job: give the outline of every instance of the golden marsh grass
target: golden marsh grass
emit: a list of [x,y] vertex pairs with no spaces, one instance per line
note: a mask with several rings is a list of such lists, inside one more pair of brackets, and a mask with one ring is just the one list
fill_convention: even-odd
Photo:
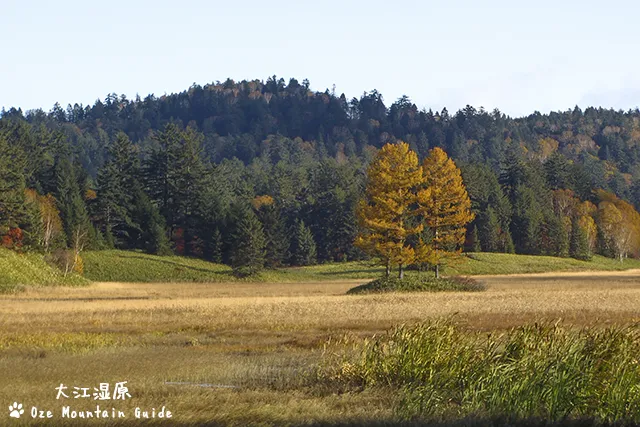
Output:
[[[377,334],[397,324],[450,316],[464,328],[483,331],[502,330],[529,322],[562,319],[564,324],[580,326],[625,325],[640,321],[640,270],[626,272],[574,273],[479,277],[487,286],[486,292],[398,294],[351,296],[343,293],[363,280],[298,283],[165,283],[159,284],[99,283],[83,288],[32,288],[21,294],[0,296],[0,403],[17,400],[29,405],[59,407],[54,388],[60,384],[95,386],[101,382],[128,381],[133,398],[118,407],[166,405],[176,414],[170,425],[241,425],[256,424],[271,425],[354,422],[397,422],[392,408],[393,394],[371,392],[338,394],[307,388],[307,382],[329,339],[336,343],[345,335],[355,340]],[[168,383],[230,385],[236,388],[217,388]],[[95,406],[94,402],[78,402],[76,407]],[[64,420],[69,425],[84,425],[82,421]],[[0,412],[0,426],[10,419]],[[91,425],[109,424],[113,422],[92,420]],[[129,418],[120,425],[132,425]]]

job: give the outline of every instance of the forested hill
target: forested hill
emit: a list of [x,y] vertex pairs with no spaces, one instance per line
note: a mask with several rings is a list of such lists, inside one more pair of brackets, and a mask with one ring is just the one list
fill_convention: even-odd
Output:
[[[106,146],[118,131],[124,131],[134,142],[151,140],[155,131],[162,130],[169,121],[202,132],[207,156],[215,162],[236,157],[247,164],[265,152],[265,139],[276,134],[309,142],[317,156],[363,155],[371,145],[377,148],[401,138],[423,158],[430,147],[441,146],[457,161],[488,163],[497,170],[510,149],[528,159],[545,160],[556,151],[570,159],[587,165],[597,185],[608,186],[621,195],[628,195],[628,184],[636,177],[640,150],[640,110],[625,112],[599,108],[575,109],[542,115],[536,112],[525,118],[512,119],[496,110],[489,112],[469,106],[453,114],[420,110],[406,96],[389,105],[376,90],[351,100],[331,92],[312,92],[306,79],[302,84],[292,78],[288,84],[274,76],[265,82],[258,81],[226,82],[202,86],[194,85],[184,92],[158,97],[150,95],[143,99],[129,100],[125,97],[112,94],[92,106],[70,105],[65,109],[56,104],[49,113],[39,110],[28,111],[24,116],[28,122],[38,125],[45,124],[50,129],[61,128],[73,142],[90,174],[94,176],[104,160]],[[20,109],[1,112],[4,118],[24,117]]]
[[[470,106],[455,113],[419,110],[406,96],[387,106],[377,90],[349,100],[330,91],[312,92],[308,81],[285,80],[273,77],[263,81],[226,82],[192,87],[182,93],[132,100],[113,94],[91,106],[54,106],[52,111],[4,109],[0,121],[0,234],[7,244],[27,244],[34,220],[28,218],[29,199],[51,196],[48,203],[59,210],[63,231],[57,245],[73,245],[72,236],[80,223],[86,224],[90,245],[156,250],[165,229],[175,251],[231,262],[234,240],[242,221],[251,228],[248,211],[255,213],[266,234],[268,258],[273,265],[353,258],[361,255],[351,247],[357,228],[353,209],[363,192],[365,167],[382,145],[403,139],[423,159],[432,147],[441,147],[460,165],[476,215],[468,241],[469,248],[566,255],[573,228],[565,222],[578,214],[567,211],[587,201],[589,216],[598,219],[594,209],[604,201],[620,203],[612,194],[637,206],[640,199],[640,110],[624,112],[592,107],[512,119],[497,110],[490,112]],[[599,251],[614,253],[600,235]],[[33,236],[30,245],[51,245]],[[310,259],[294,259],[304,248]],[[17,238],[15,229],[23,230],[25,237]],[[30,197],[20,195],[27,189],[33,190]]]

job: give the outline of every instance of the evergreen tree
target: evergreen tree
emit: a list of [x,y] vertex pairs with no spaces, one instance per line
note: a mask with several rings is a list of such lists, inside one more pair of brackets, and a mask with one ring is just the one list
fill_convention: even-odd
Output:
[[573,188],[573,181],[571,175],[571,165],[565,156],[555,151],[547,160],[544,164],[544,169],[546,174],[546,178],[549,188],[553,190]]
[[145,239],[145,246],[148,253],[159,255],[171,255],[172,252],[170,247],[170,243],[166,233],[166,228],[164,220],[157,209],[155,207],[151,207],[148,212],[148,223],[146,229],[148,230],[144,233]]
[[203,136],[189,127],[181,135],[181,146],[172,165],[173,173],[169,183],[173,201],[172,214],[175,224],[184,228],[185,250],[186,254],[200,255],[203,250],[200,237],[203,219],[200,214],[206,178],[209,172],[203,160]]
[[477,225],[474,225],[471,236],[471,243],[470,247],[472,252],[480,252],[481,250],[481,242],[479,238],[479,234]]
[[533,189],[524,185],[520,185],[514,190],[513,219],[511,225],[511,229],[514,240],[516,252],[526,254],[540,254],[541,250],[542,228],[544,216]]
[[589,243],[588,235],[584,228],[579,223],[578,219],[574,219],[572,223],[572,229],[569,252],[570,256],[573,258],[586,261],[590,261],[592,258],[592,254],[589,248],[590,244]]
[[285,225],[279,210],[273,201],[270,203],[264,204],[258,210],[258,215],[264,229],[266,248],[265,264],[269,268],[276,268],[282,266],[286,258],[289,245],[289,240],[286,234]]
[[[113,232],[110,226],[106,226],[105,232],[103,236],[104,238],[105,247],[108,249],[113,249],[117,246],[116,245],[114,238]],[[97,230],[98,233],[101,233],[100,230]]]
[[169,123],[157,137],[157,144],[152,150],[145,165],[146,184],[150,195],[158,204],[172,235],[176,230],[180,230],[184,239],[184,253],[202,252],[203,249],[199,243],[199,234],[204,234],[203,228],[202,207],[205,203],[203,199],[209,171],[203,160],[203,136],[189,127],[183,132],[174,124]]
[[237,223],[234,238],[234,242],[232,248],[231,263],[233,268],[234,274],[241,277],[253,275],[259,272],[264,268],[266,251],[265,249],[266,245],[264,233],[262,225],[257,217],[251,209],[245,209],[242,216]]
[[563,222],[562,219],[552,212],[549,212],[546,217],[544,223],[542,251],[548,255],[562,257],[569,257],[570,241],[568,231]]
[[503,244],[503,250],[501,250],[505,253],[515,253],[515,246],[508,228],[504,229],[502,236],[503,236],[502,242]]
[[138,226],[130,231],[132,240],[136,248],[143,249],[148,253],[159,255],[171,255],[171,250],[170,243],[167,235],[165,221],[158,209],[142,189],[138,188],[134,194],[134,206],[131,213],[132,219],[132,223]]
[[0,237],[7,234],[11,229],[20,228],[26,214],[25,195],[25,181],[23,171],[23,164],[24,154],[14,146],[10,145],[5,132],[0,127]]
[[57,183],[57,201],[59,205],[59,210],[67,240],[67,245],[79,252],[85,246],[88,241],[90,228],[89,218],[76,173],[76,168],[67,156],[63,156],[57,159],[55,168]]
[[108,149],[109,158],[97,175],[98,187],[97,191],[99,216],[104,224],[105,238],[109,247],[128,247],[130,243],[130,235],[131,229],[140,226],[132,223],[131,212],[133,208],[133,196],[140,185],[138,178],[140,173],[140,168],[137,151],[135,147],[124,133],[119,133]]
[[293,239],[291,251],[292,259],[292,264],[300,266],[312,265],[316,263],[316,245],[310,229],[306,227],[303,221],[298,220],[295,225],[295,229],[293,235]]
[[211,244],[212,249],[211,252],[211,261],[215,263],[223,263],[223,238],[217,226],[212,233]]
[[356,201],[353,199],[346,199],[341,201],[338,196],[334,194],[330,206],[334,204],[335,208],[327,211],[334,213],[328,216],[330,220],[328,224],[328,230],[327,247],[326,251],[329,255],[327,259],[333,261],[344,261],[349,258],[353,258],[358,256],[354,251],[353,243],[358,233],[356,222],[355,211]]
[[480,222],[479,237],[482,243],[482,247],[485,252],[501,252],[500,237],[500,226],[497,217],[493,208],[489,207],[486,211],[482,213],[479,222]]

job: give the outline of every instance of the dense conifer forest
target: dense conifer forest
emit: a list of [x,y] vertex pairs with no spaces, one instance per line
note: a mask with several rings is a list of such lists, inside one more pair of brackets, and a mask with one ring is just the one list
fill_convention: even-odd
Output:
[[182,93],[132,99],[112,94],[90,106],[55,104],[51,110],[2,110],[0,121],[0,237],[2,246],[21,251],[43,251],[65,267],[81,271],[81,250],[109,248],[138,249],[157,254],[177,253],[234,265],[250,274],[256,268],[359,259],[367,256],[353,244],[359,230],[355,207],[364,194],[367,167],[383,145],[404,140],[422,161],[435,146],[443,149],[461,170],[474,218],[467,228],[464,246],[467,251],[508,252],[551,255],[587,259],[595,252],[622,260],[640,252],[640,112],[598,108],[574,109],[518,118],[469,106],[455,113],[420,110],[406,95],[390,104],[376,89],[352,100],[331,91],[313,92],[308,81],[285,80],[274,77],[263,80],[194,85]]

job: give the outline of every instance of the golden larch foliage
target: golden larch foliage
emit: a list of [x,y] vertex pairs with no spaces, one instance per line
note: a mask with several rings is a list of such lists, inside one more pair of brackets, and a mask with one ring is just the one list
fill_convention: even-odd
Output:
[[412,209],[416,201],[417,188],[423,182],[423,175],[416,153],[410,150],[408,144],[401,142],[397,144],[386,144],[378,153],[372,162],[367,172],[367,186],[364,199],[360,201],[357,210],[359,224],[363,230],[356,239],[356,245],[369,254],[381,260],[382,264],[386,266],[388,275],[391,266],[398,265],[402,277],[402,267],[414,263],[415,251],[407,242],[407,238],[422,231],[423,225],[411,226],[410,219],[416,214]]
[[271,196],[267,195],[260,195],[262,196],[257,196],[253,199],[251,203],[255,210],[259,210],[262,206],[269,206],[275,204],[274,200]]
[[421,258],[420,261],[436,265],[436,274],[438,273],[437,266],[442,262],[443,258],[454,257],[461,252],[460,246],[464,243],[466,231],[466,224],[472,221],[475,216],[471,211],[471,202],[463,182],[460,170],[441,148],[432,149],[423,164],[423,186],[417,193],[418,210],[424,219],[425,225],[431,230],[433,238],[429,248],[423,243],[418,251]]

